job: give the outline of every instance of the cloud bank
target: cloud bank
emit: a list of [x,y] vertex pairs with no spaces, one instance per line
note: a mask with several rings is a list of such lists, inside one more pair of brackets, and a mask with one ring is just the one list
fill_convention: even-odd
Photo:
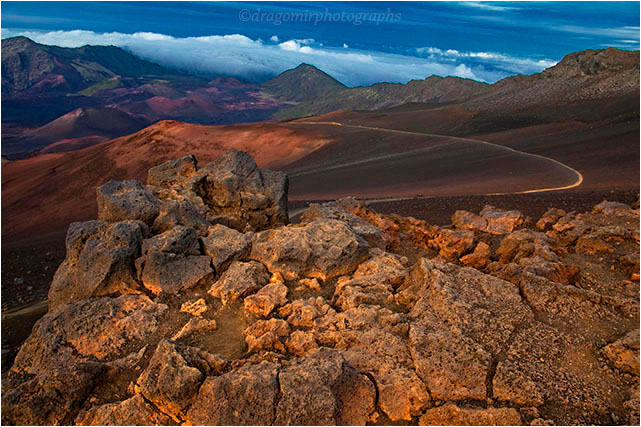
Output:
[[265,41],[238,34],[179,38],[163,34],[142,32],[129,34],[115,32],[109,33],[99,33],[81,30],[44,32],[23,30],[2,29],[2,38],[23,35],[39,43],[68,47],[77,47],[88,44],[97,45],[115,45],[126,49],[140,57],[168,67],[186,70],[194,73],[231,76],[238,77],[250,81],[263,81],[304,62],[312,64],[333,76],[348,86],[368,85],[378,82],[396,82],[405,83],[413,79],[423,79],[431,75],[454,76],[489,82],[493,82],[512,74],[538,72],[554,64],[552,60],[535,60],[514,57],[498,53],[476,52],[463,52],[426,47],[414,50],[405,55],[353,49],[346,43],[336,47],[329,47],[310,39],[295,39],[282,41],[277,34]]

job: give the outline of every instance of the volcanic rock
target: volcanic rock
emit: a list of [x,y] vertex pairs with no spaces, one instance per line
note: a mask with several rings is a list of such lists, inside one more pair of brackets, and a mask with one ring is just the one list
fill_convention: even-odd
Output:
[[474,240],[474,232],[467,230],[457,230],[443,229],[435,241],[437,246],[440,248],[439,254],[447,260],[456,260],[467,252],[472,248]]
[[110,222],[114,222],[128,220],[139,220],[145,223],[149,226],[153,225],[154,221],[160,212],[160,202],[157,198],[147,191],[143,185],[136,181],[128,181],[120,182],[115,180],[111,180],[97,189],[98,218],[103,221]]
[[153,233],[161,233],[169,230],[178,225],[194,228],[201,235],[206,235],[211,224],[206,219],[192,204],[186,201],[163,200],[161,205],[160,212],[153,224],[152,229]]
[[518,288],[511,283],[480,273],[476,270],[422,260],[428,273],[426,291],[416,303],[409,315],[416,321],[411,322],[409,340],[410,350],[420,376],[425,382],[433,398],[448,400],[485,399],[488,393],[485,380],[493,358],[497,356],[508,342],[512,334],[521,325],[532,321],[533,315],[528,306],[521,299]]
[[368,257],[369,245],[346,224],[337,220],[319,220],[303,225],[289,226],[261,232],[254,236],[250,258],[263,262],[271,272],[280,272],[287,280],[294,280],[303,277],[315,277],[323,280],[352,272],[356,269],[358,265]]
[[634,374],[638,376],[639,374],[639,348],[640,334],[638,329],[631,331],[622,338],[610,344],[603,349],[604,354],[608,357],[617,368]]
[[209,257],[205,256],[188,256],[181,254],[162,252],[151,252],[136,260],[136,264],[138,275],[144,286],[157,296],[162,293],[167,294],[176,293],[184,289],[190,288],[200,283],[208,282],[212,278],[214,273],[211,267],[211,261]]
[[478,215],[465,211],[456,211],[452,218],[452,223],[456,228],[476,231],[480,231],[492,234],[506,234],[511,232],[517,227],[524,223],[524,217],[521,212],[515,210],[509,211],[498,209],[490,205],[486,205]]
[[491,253],[490,248],[487,244],[483,242],[479,242],[475,248],[473,252],[460,258],[461,263],[465,265],[479,269],[482,269],[488,265],[491,261],[490,257]]
[[259,320],[245,330],[246,341],[250,352],[254,352],[264,350],[274,350],[284,352],[285,348],[284,343],[286,337],[290,334],[290,329],[287,323],[280,319],[272,319],[268,320]]
[[91,297],[118,293],[123,294],[138,293],[139,286],[135,279],[134,261],[138,255],[142,241],[147,232],[146,224],[136,221],[128,221],[110,224],[100,221],[89,221],[80,223],[71,223],[66,238],[66,257],[56,272],[49,293],[49,308],[53,311],[58,309],[61,305],[69,302],[78,301]]
[[540,231],[546,231],[550,229],[559,219],[567,214],[565,210],[554,208],[549,208],[544,214],[536,223],[536,228]]
[[334,204],[327,204],[321,205],[312,203],[309,207],[300,217],[300,223],[309,223],[318,220],[326,219],[339,220],[351,227],[354,232],[368,242],[369,245],[373,247],[385,248],[386,244],[381,230],[363,219]]
[[275,417],[275,409],[280,393],[278,379],[279,366],[273,363],[263,362],[257,365],[246,365],[222,375],[207,377],[200,388],[185,418],[191,425],[270,425]]
[[180,311],[188,313],[194,316],[199,316],[205,312],[206,312],[208,308],[206,303],[204,299],[202,298],[195,301],[183,303],[181,307]]
[[170,415],[178,421],[195,396],[206,376],[218,373],[224,368],[226,362],[218,357],[196,348],[175,344],[164,339],[159,344],[146,369],[137,380],[137,385],[145,398],[153,403],[165,413]]
[[81,412],[74,422],[78,425],[90,425],[94,426],[109,425],[169,425],[172,419],[161,413],[152,406],[146,402],[139,393],[130,398],[120,402],[107,404],[95,407],[87,411]]
[[607,201],[602,202],[594,207],[592,213],[605,215],[612,216],[635,217],[639,217],[639,211],[631,208],[630,206],[623,203]]
[[204,253],[212,258],[213,265],[217,272],[228,265],[230,262],[239,260],[248,254],[251,244],[251,234],[248,233],[244,234],[223,225],[218,224],[209,228],[206,235],[201,240]]
[[[67,254],[52,283],[49,312],[37,322],[2,382],[2,424],[102,424],[261,425],[468,424],[638,424],[639,322],[638,282],[624,279],[638,277],[639,212],[618,204],[600,204],[589,214],[548,210],[535,230],[516,212],[487,207],[479,215],[457,212],[453,230],[410,218],[382,215],[352,198],[311,207],[300,224],[286,226],[286,177],[259,169],[245,154],[235,151],[202,168],[189,156],[150,170],[147,188],[135,183],[109,184],[100,191],[103,215],[121,218],[72,224],[67,235]],[[156,199],[161,215],[142,215]]]
[[513,408],[494,408],[482,409],[462,408],[453,404],[447,404],[436,408],[428,409],[423,416],[419,417],[419,426],[444,425],[452,425],[505,426],[522,425],[520,414]]
[[177,341],[185,337],[197,332],[211,332],[217,328],[217,322],[213,319],[204,319],[200,317],[192,317],[178,332],[171,337],[172,341]]
[[256,292],[269,282],[270,278],[269,274],[264,266],[260,263],[255,261],[245,262],[234,261],[230,266],[223,274],[218,281],[214,283],[209,292],[210,295],[221,299],[222,303],[226,305],[233,301]]
[[53,362],[63,366],[67,363],[91,360],[103,361],[116,359],[122,356],[124,351],[142,342],[155,332],[159,324],[159,318],[168,309],[166,305],[154,303],[144,295],[126,295],[115,298],[103,297],[90,299],[62,306],[59,311],[49,313],[35,325],[32,334],[25,342],[21,348],[12,367],[13,371],[34,374],[48,370]]
[[166,162],[158,166],[149,169],[147,177],[147,184],[152,186],[165,187],[170,187],[175,184],[184,183],[187,179],[195,174],[197,169],[197,163],[195,158],[193,155],[189,155],[176,160]]
[[248,296],[244,301],[244,308],[263,317],[267,317],[274,309],[286,303],[287,299],[288,288],[281,282],[275,282],[267,285],[260,289],[256,294]]

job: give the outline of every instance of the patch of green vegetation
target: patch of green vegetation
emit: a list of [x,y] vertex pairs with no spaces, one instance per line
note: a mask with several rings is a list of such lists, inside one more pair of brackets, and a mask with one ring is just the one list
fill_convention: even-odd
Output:
[[113,77],[114,78],[109,78],[95,84],[77,93],[77,95],[88,96],[95,96],[98,92],[115,88],[121,86],[121,82],[119,78]]

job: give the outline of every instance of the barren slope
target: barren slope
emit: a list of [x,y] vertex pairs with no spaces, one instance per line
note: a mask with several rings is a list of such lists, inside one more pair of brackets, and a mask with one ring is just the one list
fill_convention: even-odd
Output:
[[328,139],[315,129],[301,129],[279,124],[268,124],[237,126],[204,126],[165,121],[149,127],[135,134],[70,153],[47,154],[24,160],[7,163],[2,170],[2,223],[3,237],[20,236],[25,232],[36,233],[56,230],[67,227],[69,222],[86,219],[95,216],[95,187],[111,179],[137,179],[143,181],[149,168],[166,160],[195,153],[202,162],[208,162],[230,149],[235,148],[249,152],[261,166],[275,168],[296,160],[311,151],[327,143]]
[[575,171],[556,162],[542,157],[519,152],[497,145],[489,144],[483,141],[399,131],[344,125],[298,123],[294,126],[320,128],[335,141],[284,168],[290,175],[291,199],[331,199],[350,195],[363,198],[400,197],[470,194],[505,193],[522,192],[573,186],[580,183],[581,177]]

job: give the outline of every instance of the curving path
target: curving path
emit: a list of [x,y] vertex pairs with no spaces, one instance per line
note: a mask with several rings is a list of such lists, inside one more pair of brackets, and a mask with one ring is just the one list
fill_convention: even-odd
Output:
[[[519,151],[512,148],[480,140],[433,134],[426,133],[357,125],[351,125],[338,122],[329,121],[317,122],[294,122],[288,123],[294,125],[328,125],[355,128],[385,132],[418,136],[441,137],[446,137],[455,142],[470,142],[487,145],[496,148],[524,155],[542,159],[552,162],[572,172],[576,177],[576,181],[569,185],[520,191],[500,193],[487,193],[481,195],[498,195],[521,194],[568,190],[580,186],[583,182],[583,175],[575,169],[563,163],[551,158],[536,154]],[[396,155],[387,155],[374,158],[363,159],[363,160],[328,167],[327,169],[331,169],[365,163],[394,157]],[[412,199],[416,197],[403,197],[392,199],[385,199],[385,201],[396,201]],[[290,176],[295,176],[314,172],[316,170],[310,170],[298,174],[294,173]],[[416,151],[426,151],[435,148],[435,146]],[[376,199],[369,199],[372,201],[378,200]]]

